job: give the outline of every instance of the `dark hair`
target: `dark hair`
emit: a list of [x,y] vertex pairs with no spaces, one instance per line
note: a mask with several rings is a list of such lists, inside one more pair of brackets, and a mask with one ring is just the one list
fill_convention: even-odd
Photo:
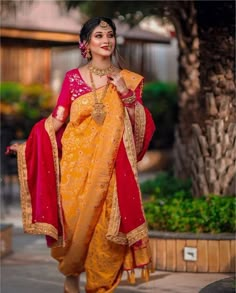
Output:
[[115,37],[116,37],[116,27],[114,23],[110,18],[104,17],[95,17],[90,19],[83,25],[83,26],[80,32],[80,41],[82,42],[85,40],[87,43],[90,39],[91,35],[93,31],[101,22],[102,21],[104,21],[111,27]]
[[[110,18],[101,16],[102,17],[94,17],[85,22],[80,32],[80,42],[86,41],[84,42],[89,42],[91,35],[94,29],[103,21],[105,21],[111,28],[113,32],[115,39],[116,37],[116,28],[115,24]],[[120,55],[118,51],[116,45],[115,48],[114,57],[116,61],[118,67],[122,69],[124,67],[120,64],[123,63],[123,59]],[[88,60],[89,61],[93,58],[91,57],[86,59]]]

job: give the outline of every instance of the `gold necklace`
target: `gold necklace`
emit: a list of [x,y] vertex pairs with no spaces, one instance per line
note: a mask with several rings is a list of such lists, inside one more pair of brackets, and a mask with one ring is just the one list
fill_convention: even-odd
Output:
[[101,77],[110,73],[112,73],[113,69],[114,69],[112,63],[108,68],[102,69],[100,69],[96,67],[91,64],[89,64],[88,67],[89,70],[96,75],[100,76]]
[[94,98],[94,103],[93,110],[91,114],[91,115],[93,119],[97,124],[102,125],[105,119],[106,115],[106,113],[104,109],[105,106],[104,105],[102,102],[106,94],[109,84],[107,83],[101,95],[101,97],[100,102],[97,97],[96,89],[91,70],[89,70],[91,83],[92,87],[93,94]]

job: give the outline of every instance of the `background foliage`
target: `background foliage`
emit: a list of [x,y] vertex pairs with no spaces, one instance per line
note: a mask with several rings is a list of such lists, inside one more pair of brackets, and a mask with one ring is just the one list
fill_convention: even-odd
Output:
[[145,83],[143,90],[143,100],[145,105],[151,112],[156,126],[156,130],[153,137],[150,147],[156,149],[171,148],[173,144],[174,140],[174,134],[175,124],[177,123],[178,111],[178,104],[177,84],[169,82],[164,82],[156,81],[158,82]]
[[[25,85],[15,82],[1,82],[0,86],[1,110],[2,114],[9,115],[16,115],[18,119],[23,119],[29,121],[25,136],[27,136],[31,126],[36,121],[43,117],[46,117],[51,111],[54,106],[53,104],[52,106],[53,94],[51,90],[40,84]],[[145,104],[152,114],[156,125],[157,125],[157,130],[153,137],[150,148],[167,148],[171,146],[174,140],[174,129],[177,118],[177,85],[173,83],[161,82],[153,82],[151,83],[145,83],[143,90],[143,99]]]
[[219,197],[221,196],[212,194],[198,198],[191,197],[191,182],[188,180],[181,180],[176,178],[172,175],[170,173],[162,172],[153,180],[149,180],[141,184],[141,189],[144,197],[148,199],[144,201],[144,207],[149,227],[151,230],[175,232],[211,233],[236,232],[236,220],[235,216],[236,206],[236,198],[231,196]]
[[2,82],[0,85],[1,114],[1,119],[2,127],[9,126],[4,124],[11,124],[15,125],[20,128],[23,133],[24,133],[22,138],[26,138],[28,135],[34,123],[40,119],[48,116],[51,111],[52,107],[51,103],[53,95],[52,91],[48,88],[40,84],[23,85],[23,84],[16,82]]

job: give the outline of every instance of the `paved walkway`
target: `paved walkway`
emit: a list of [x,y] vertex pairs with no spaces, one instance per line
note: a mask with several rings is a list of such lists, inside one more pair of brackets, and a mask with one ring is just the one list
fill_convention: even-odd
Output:
[[[64,278],[57,270],[57,264],[49,255],[49,250],[45,245],[44,237],[24,234],[22,230],[21,217],[21,212],[18,206],[10,211],[1,222],[4,223],[11,223],[14,225],[13,242],[13,253],[1,260],[1,293],[43,293],[47,292],[52,293],[63,293],[63,286]],[[126,275],[125,273],[119,286],[115,292],[118,293],[181,293],[196,293],[200,292],[214,293],[219,292],[223,293],[232,291],[200,291],[206,286],[220,280],[225,280],[233,275],[227,274],[223,274],[187,273],[177,273],[162,271],[157,271],[152,274],[149,282],[143,282],[138,278],[136,285],[130,285],[126,280]],[[81,277],[81,293],[84,293],[85,273]],[[221,282],[217,284],[217,288],[221,288]]]
[[201,290],[200,293],[232,293],[236,292],[236,286],[235,279],[232,275],[232,277],[226,278],[222,280],[220,280],[210,284]]

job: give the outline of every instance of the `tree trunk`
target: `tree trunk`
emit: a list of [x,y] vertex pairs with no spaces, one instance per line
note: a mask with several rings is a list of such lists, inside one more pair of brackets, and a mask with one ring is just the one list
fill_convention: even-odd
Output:
[[168,10],[168,16],[173,23],[175,25],[179,48],[179,58],[178,56],[179,68],[178,72],[179,78],[178,82],[179,88],[179,119],[177,127],[176,125],[174,152],[174,167],[175,175],[180,178],[185,178],[189,177],[191,167],[190,152],[189,152],[192,134],[192,129],[191,125],[199,120],[199,114],[200,116],[198,96],[200,88],[199,75],[199,45],[198,30],[195,5],[193,1],[174,1],[174,3],[169,1]]
[[[233,19],[230,19],[230,9],[235,10],[228,5],[220,3],[214,6],[209,4],[199,3],[198,6],[199,19],[198,23],[199,27],[200,45],[200,78],[201,84],[200,101],[204,115],[204,119],[193,124],[193,131],[191,149],[191,175],[193,182],[193,189],[194,195],[199,196],[212,193],[222,195],[230,195],[235,194],[236,180],[236,106],[234,72],[235,65],[234,46],[234,38]],[[206,22],[207,15],[211,15],[211,19]],[[219,19],[226,20],[223,24],[219,23]]]
[[174,150],[175,175],[180,178],[191,177],[193,185],[193,196],[199,196],[212,193],[222,195],[236,194],[236,109],[234,71],[234,38],[235,34],[234,25],[234,5],[232,1],[227,2],[189,1],[179,1],[176,6],[170,4],[170,18],[175,25],[179,44],[179,122],[176,128],[176,140]]

